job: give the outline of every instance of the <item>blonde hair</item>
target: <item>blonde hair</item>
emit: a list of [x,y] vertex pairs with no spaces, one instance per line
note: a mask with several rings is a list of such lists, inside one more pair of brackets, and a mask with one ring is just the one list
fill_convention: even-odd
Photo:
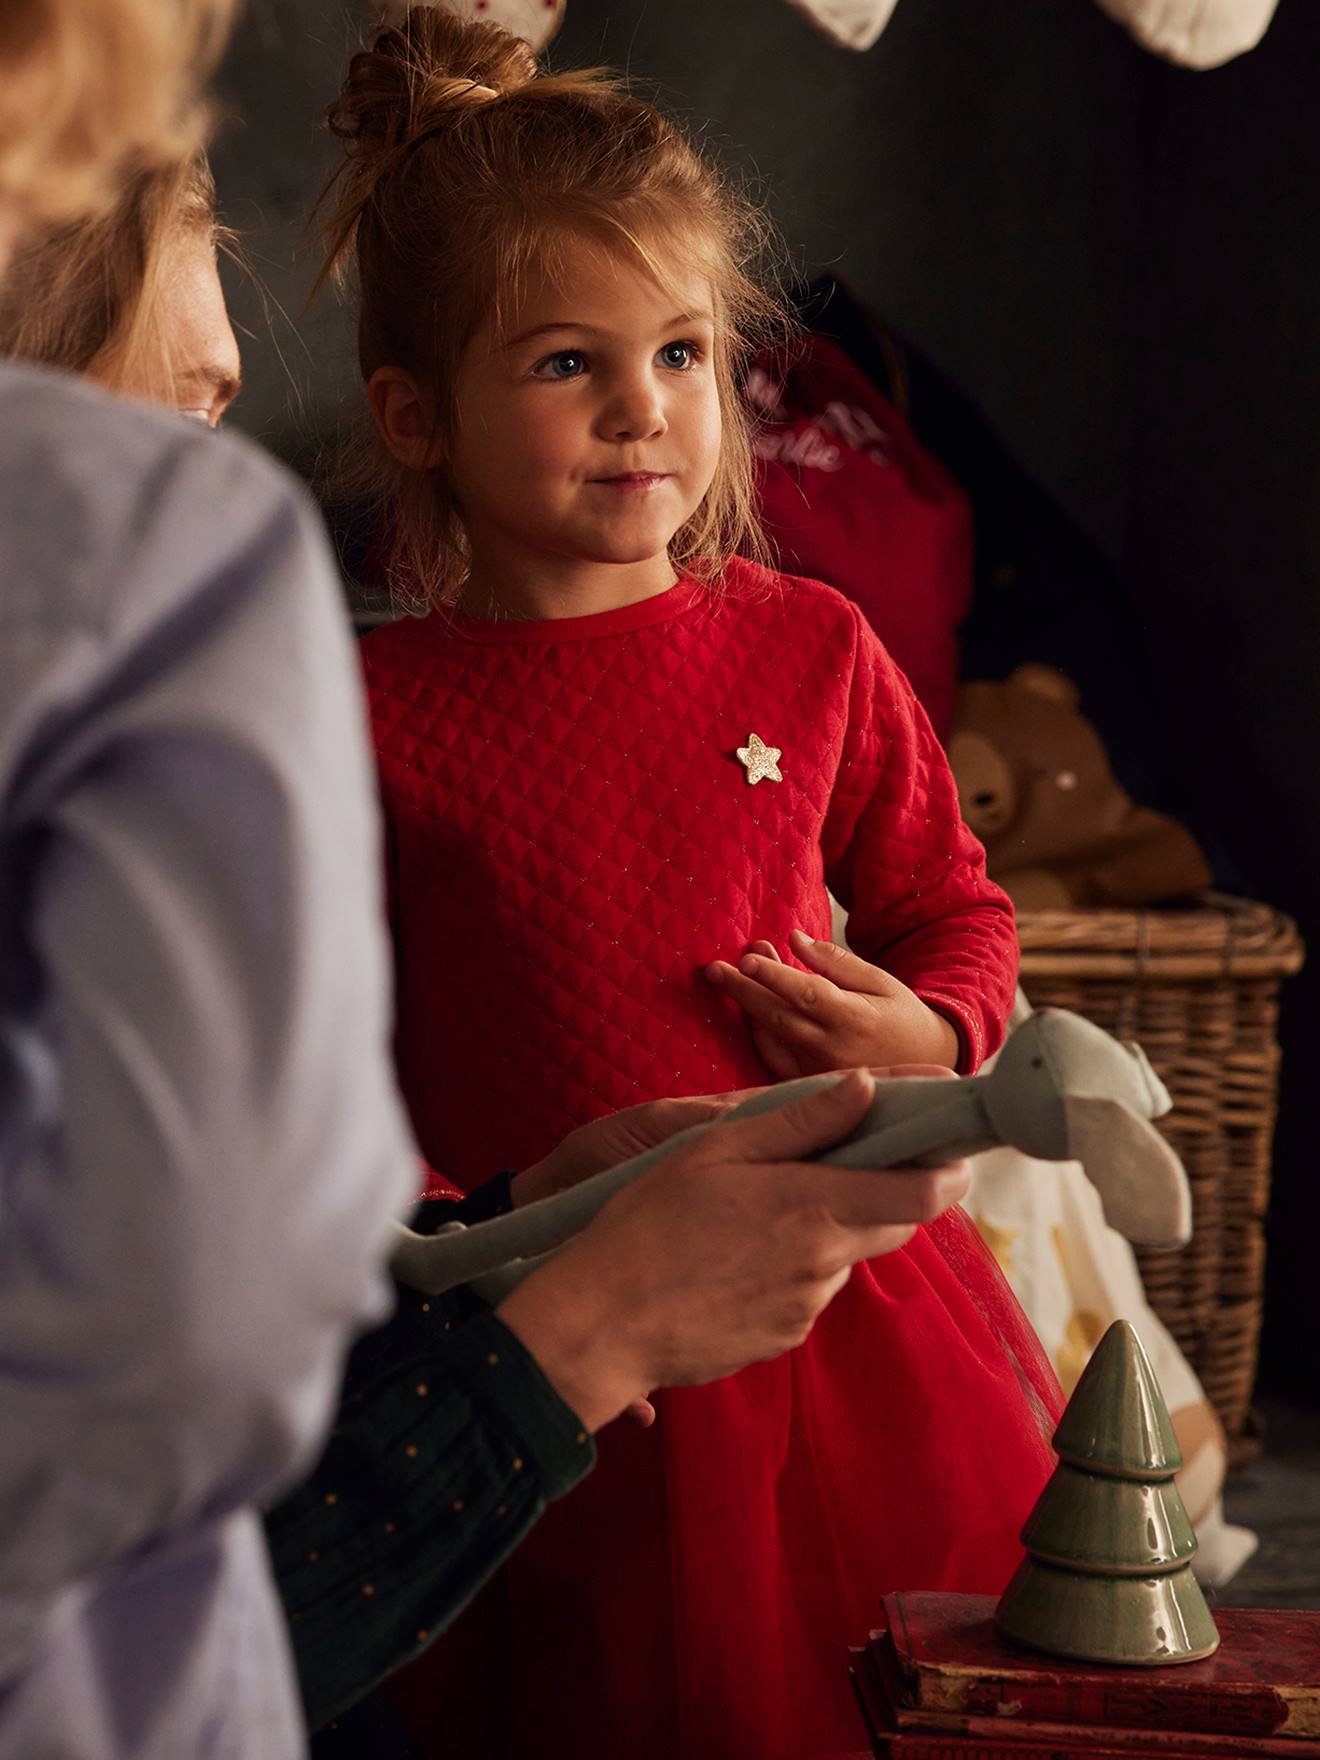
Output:
[[132,388],[146,381],[169,383],[167,344],[155,320],[163,265],[170,243],[182,235],[202,234],[219,244],[230,237],[215,221],[215,185],[206,159],[200,155],[179,163],[137,173],[112,209],[45,235],[16,254],[0,293],[0,355],[90,375],[111,389]]
[[[328,112],[328,126],[345,144],[346,158],[322,195],[328,252],[318,285],[355,269],[359,302],[359,361],[364,380],[387,364],[411,371],[435,397],[438,438],[449,438],[456,422],[455,387],[462,352],[488,315],[500,326],[503,303],[537,273],[561,280],[583,235],[610,252],[624,254],[665,285],[670,262],[695,268],[710,281],[716,316],[715,370],[723,421],[721,457],[709,493],[669,547],[675,566],[712,581],[731,553],[765,555],[755,508],[749,418],[737,384],[745,356],[758,345],[785,340],[790,325],[784,306],[757,276],[774,236],[762,212],[729,186],[677,127],[601,69],[542,75],[528,45],[493,24],[461,21],[439,8],[421,6],[353,58],[342,93]],[[453,602],[468,571],[467,539],[441,470],[418,471],[399,464],[374,432],[340,474],[340,491],[375,503],[387,547],[386,572],[394,593],[417,605]]]
[[5,0],[0,9],[0,204],[16,213],[21,224],[59,224],[94,211],[112,199],[126,164],[177,163],[201,145],[206,120],[197,93],[227,34],[235,0]]

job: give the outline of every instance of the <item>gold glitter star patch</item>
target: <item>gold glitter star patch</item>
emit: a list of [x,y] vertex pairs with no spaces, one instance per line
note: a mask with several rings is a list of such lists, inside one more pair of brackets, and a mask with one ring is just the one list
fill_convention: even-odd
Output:
[[752,732],[746,747],[736,749],[738,758],[745,767],[749,784],[755,784],[763,780],[778,782],[784,780],[778,766],[778,761],[782,755],[781,749],[765,745],[757,734]]

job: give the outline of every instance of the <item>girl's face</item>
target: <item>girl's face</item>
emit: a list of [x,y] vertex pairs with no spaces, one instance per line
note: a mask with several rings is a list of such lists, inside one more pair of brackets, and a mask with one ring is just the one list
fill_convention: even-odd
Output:
[[721,414],[713,359],[714,335],[711,289],[699,279],[676,275],[666,290],[638,268],[584,245],[573,274],[555,284],[532,285],[499,332],[489,323],[475,336],[461,360],[456,390],[456,428],[444,465],[471,541],[475,568],[533,566],[555,559],[572,564],[667,564],[667,546],[702,501],[716,472],[721,444]]

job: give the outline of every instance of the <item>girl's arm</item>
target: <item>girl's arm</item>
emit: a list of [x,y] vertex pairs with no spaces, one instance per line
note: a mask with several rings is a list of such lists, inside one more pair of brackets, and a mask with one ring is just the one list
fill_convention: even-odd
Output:
[[970,1073],[1001,1043],[1017,982],[1018,950],[1012,905],[1002,890],[986,877],[983,848],[962,820],[955,783],[946,758],[910,686],[855,607],[856,630],[853,674],[843,752],[822,836],[827,883],[849,913],[848,942],[856,955],[894,977],[955,1028],[960,1044],[959,1072]]

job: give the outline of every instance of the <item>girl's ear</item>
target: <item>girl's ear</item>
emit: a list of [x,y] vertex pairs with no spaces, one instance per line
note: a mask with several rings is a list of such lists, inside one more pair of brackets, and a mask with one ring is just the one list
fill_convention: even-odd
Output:
[[368,400],[378,432],[394,458],[406,467],[417,470],[434,469],[443,462],[443,443],[438,435],[434,400],[425,394],[411,375],[401,368],[382,367],[372,375],[367,388]]

